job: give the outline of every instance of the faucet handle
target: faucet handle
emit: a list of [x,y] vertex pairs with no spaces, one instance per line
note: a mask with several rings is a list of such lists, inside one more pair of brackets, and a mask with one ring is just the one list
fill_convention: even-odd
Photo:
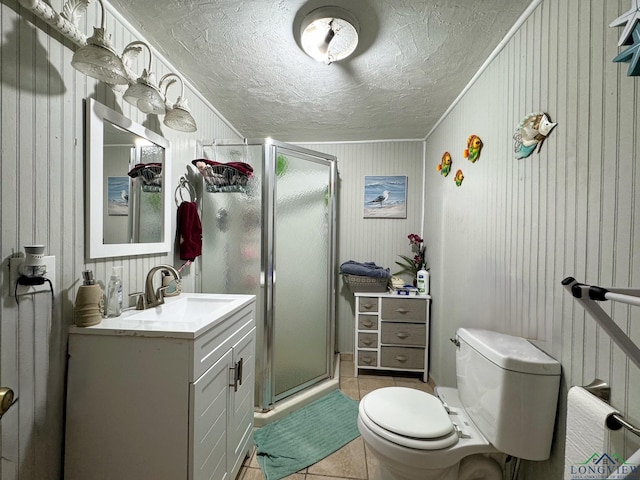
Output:
[[145,293],[143,292],[136,292],[134,293],[130,293],[128,297],[132,297],[137,296],[138,298],[136,302],[136,310],[145,310],[146,308],[146,302]]
[[164,300],[165,294],[168,289],[168,284],[167,286],[159,287],[156,293],[157,301],[157,305],[164,304]]

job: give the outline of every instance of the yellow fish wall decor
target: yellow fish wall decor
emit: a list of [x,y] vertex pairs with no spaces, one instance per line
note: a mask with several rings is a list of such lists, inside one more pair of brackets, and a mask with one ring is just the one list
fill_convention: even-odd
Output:
[[449,173],[451,169],[452,160],[451,156],[449,152],[444,152],[441,159],[441,163],[437,165],[436,170],[440,172],[442,176],[446,177]]
[[473,163],[474,163],[479,159],[483,143],[480,138],[476,135],[469,135],[467,142],[467,147],[463,153],[464,157]]
[[456,172],[454,179],[455,182],[458,187],[461,186],[464,179],[463,171],[460,169]]

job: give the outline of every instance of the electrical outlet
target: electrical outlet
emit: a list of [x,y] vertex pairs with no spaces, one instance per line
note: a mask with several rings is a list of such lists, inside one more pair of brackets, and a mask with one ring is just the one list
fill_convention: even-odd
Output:
[[50,292],[52,287],[55,292],[55,256],[44,256],[44,260],[47,270],[45,277],[51,281],[51,287],[48,282],[46,282],[40,285],[17,285],[18,280],[21,275],[20,270],[21,265],[25,262],[25,258],[21,256],[22,257],[13,257],[9,258],[10,281],[9,296],[17,296],[42,292]]

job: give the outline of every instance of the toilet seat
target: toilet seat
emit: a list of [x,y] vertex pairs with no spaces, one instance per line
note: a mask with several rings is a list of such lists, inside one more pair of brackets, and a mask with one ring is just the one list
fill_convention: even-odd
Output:
[[361,419],[366,425],[380,436],[393,443],[414,449],[427,450],[438,450],[455,445],[458,441],[458,434],[448,414],[441,401],[432,395],[422,391],[403,387],[386,387],[371,392],[363,398],[360,405]]

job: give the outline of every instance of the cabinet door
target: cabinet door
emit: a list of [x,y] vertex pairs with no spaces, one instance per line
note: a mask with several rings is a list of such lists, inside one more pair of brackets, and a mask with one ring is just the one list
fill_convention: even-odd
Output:
[[228,478],[226,436],[228,409],[228,394],[231,375],[229,369],[232,362],[232,353],[230,349],[225,355],[205,372],[198,380],[190,384],[189,433],[189,480],[222,480]]
[[[255,365],[255,326],[232,347],[234,372],[238,377],[236,385],[229,388],[229,418],[227,435],[228,441],[228,459],[229,471],[233,478],[237,475],[252,437],[253,430]],[[235,384],[232,377],[231,384]]]

